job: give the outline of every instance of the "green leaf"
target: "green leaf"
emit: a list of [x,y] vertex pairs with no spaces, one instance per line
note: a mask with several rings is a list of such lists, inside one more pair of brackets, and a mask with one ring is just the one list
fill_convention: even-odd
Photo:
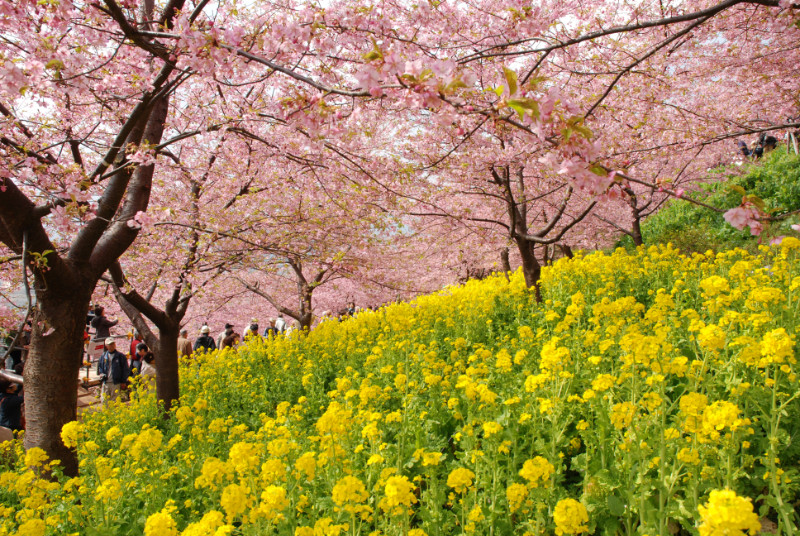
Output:
[[467,85],[462,81],[460,77],[458,77],[453,80],[443,89],[443,93],[448,94],[453,92],[458,89],[467,87]]
[[521,119],[524,117],[525,113],[530,113],[533,119],[538,119],[540,115],[539,106],[536,100],[528,98],[520,98],[518,99],[512,99],[508,100],[507,105],[518,113]]
[[592,131],[584,125],[584,118],[581,116],[571,116],[567,121],[568,126],[575,132],[576,132],[588,140],[592,139],[593,135]]
[[381,55],[380,51],[373,50],[363,55],[364,60],[367,61],[371,61],[382,58],[382,53]]
[[738,185],[732,184],[733,185],[729,185],[729,189],[744,196],[746,195],[746,190],[742,187]]
[[608,175],[608,173],[606,169],[600,165],[598,164],[592,164],[589,169],[591,172],[599,176],[604,177]]
[[614,516],[619,517],[623,516],[625,512],[625,504],[614,494],[608,495],[607,504],[609,513]]
[[765,212],[767,211],[765,202],[759,196],[752,195],[747,196],[747,200],[758,208],[760,211]]
[[46,64],[46,68],[49,69],[55,69],[53,70],[59,71],[63,69],[64,68],[64,64],[61,60],[57,59],[52,59]]
[[510,93],[510,95],[516,94],[518,89],[518,81],[517,76],[515,72],[503,66],[503,70]]
[[383,54],[375,41],[373,39],[373,47],[371,51],[367,53],[362,56],[366,61],[371,61],[379,59],[383,59]]
[[548,78],[543,76],[532,76],[528,78],[527,85],[530,90],[535,91],[539,85],[548,80]]

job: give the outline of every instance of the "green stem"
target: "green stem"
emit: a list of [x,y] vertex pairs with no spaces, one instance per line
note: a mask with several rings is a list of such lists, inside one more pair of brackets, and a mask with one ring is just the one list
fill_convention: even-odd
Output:
[[776,501],[778,513],[785,532],[788,536],[793,536],[795,533],[795,527],[783,501],[778,480],[776,460],[777,456],[776,447],[778,440],[778,435],[780,420],[780,414],[784,409],[786,405],[798,395],[796,394],[779,408],[777,406],[777,395],[778,385],[777,378],[775,377],[772,389],[770,420],[769,455],[768,463],[770,474],[770,482],[773,494]]

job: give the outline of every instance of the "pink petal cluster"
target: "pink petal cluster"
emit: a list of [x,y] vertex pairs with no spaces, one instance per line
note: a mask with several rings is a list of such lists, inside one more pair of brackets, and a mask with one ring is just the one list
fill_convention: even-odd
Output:
[[724,213],[724,220],[737,229],[742,230],[748,226],[752,235],[757,237],[763,230],[763,224],[761,221],[762,214],[753,204],[745,203],[738,207],[731,209]]

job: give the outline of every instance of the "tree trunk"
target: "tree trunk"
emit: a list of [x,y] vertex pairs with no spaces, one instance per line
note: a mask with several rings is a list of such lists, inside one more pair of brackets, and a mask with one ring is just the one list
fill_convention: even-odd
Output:
[[78,476],[78,465],[75,451],[64,446],[60,436],[61,429],[67,423],[77,419],[77,392],[78,376],[83,357],[83,336],[87,311],[90,300],[90,292],[77,291],[65,296],[54,296],[45,291],[39,297],[34,321],[29,355],[25,365],[24,374],[26,430],[24,440],[26,449],[34,447],[42,448],[54,459],[59,459],[66,475]]
[[638,206],[638,197],[631,187],[629,187],[624,190],[628,195],[628,203],[631,208],[631,212],[633,221],[632,227],[630,235],[634,243],[637,247],[643,245],[643,240],[641,228],[642,208]]
[[502,267],[503,271],[507,274],[513,271],[510,262],[509,253],[509,249],[510,248],[506,247],[501,250],[500,254]]
[[172,406],[179,398],[179,378],[178,365],[177,342],[180,328],[178,323],[172,326],[159,327],[159,342],[155,354],[155,363],[157,372],[156,379],[156,391],[158,401],[162,403],[165,413],[168,413]]
[[540,285],[541,273],[541,265],[535,255],[534,248],[535,244],[519,236],[515,241],[520,252],[522,263],[522,267],[526,285],[529,289],[533,289],[537,303],[542,303],[542,297]]
[[559,244],[559,248],[560,248],[564,256],[570,259],[574,258],[574,254],[570,246],[569,246],[565,244]]
[[638,213],[634,211],[632,228],[630,237],[633,239],[634,244],[638,247],[644,244],[643,239],[641,227],[641,217]]
[[[156,390],[157,400],[162,403],[166,416],[172,406],[173,402],[179,398],[179,383],[177,341],[180,330],[180,322],[184,316],[183,312],[174,311],[172,316],[155,308],[134,291],[126,295],[118,288],[124,278],[120,268],[117,266],[112,269],[112,273],[118,279],[113,286],[116,299],[123,311],[144,338],[145,342],[154,354],[155,358],[156,378]],[[149,319],[155,323],[158,330],[158,336],[152,331],[143,318],[144,313],[135,307],[134,302],[145,303],[153,310],[148,309],[153,317]]]
[[300,330],[310,330],[312,321],[312,298],[313,288],[307,285],[305,285],[300,292],[300,314],[298,319]]

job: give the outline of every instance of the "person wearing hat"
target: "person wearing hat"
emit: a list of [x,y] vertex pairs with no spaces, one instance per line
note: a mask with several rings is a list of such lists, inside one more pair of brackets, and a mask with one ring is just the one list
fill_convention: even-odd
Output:
[[264,337],[268,338],[274,338],[278,336],[279,331],[276,327],[274,318],[269,318],[269,325],[265,329],[264,333]]
[[216,340],[216,344],[218,348],[222,348],[222,341],[227,337],[233,333],[233,325],[229,323],[225,323],[225,328],[218,336]]
[[258,321],[256,318],[252,318],[250,324],[243,334],[243,338],[246,340],[252,337],[259,337],[259,330]]
[[97,373],[101,378],[101,400],[103,404],[118,397],[121,391],[127,387],[127,383],[130,376],[130,371],[127,360],[125,355],[116,350],[115,340],[112,338],[106,338],[105,343],[106,349],[97,364]]
[[207,325],[203,325],[200,331],[201,335],[196,340],[193,348],[194,352],[198,352],[201,348],[208,352],[216,350],[216,345],[214,339],[209,335],[210,331],[209,327]]

